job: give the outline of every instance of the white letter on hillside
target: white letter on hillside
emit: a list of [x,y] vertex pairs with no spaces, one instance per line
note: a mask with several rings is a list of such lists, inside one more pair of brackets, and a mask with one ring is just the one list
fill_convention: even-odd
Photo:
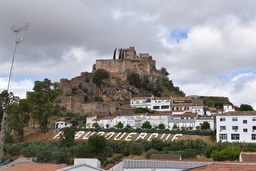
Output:
[[80,131],[75,134],[75,138],[73,139],[78,139],[86,132],[84,131]]
[[124,139],[127,141],[131,141],[130,137],[131,139],[132,136],[130,135],[136,135],[138,133],[132,132],[134,133],[129,133],[127,137]]
[[159,134],[157,133],[153,133],[153,135],[152,133],[148,139],[148,141],[151,141],[152,136],[154,136],[154,138],[157,138]]
[[142,139],[144,139],[147,135],[147,133],[141,133],[136,139],[135,141],[141,138]]
[[176,139],[179,139],[175,137],[182,136],[184,135],[182,134],[175,134],[171,141],[172,141]]
[[110,132],[106,134],[105,138],[108,140],[112,138],[115,133],[116,132]]
[[[95,131],[91,133],[91,131],[89,131],[83,138],[83,139],[87,139],[94,134],[95,134]],[[88,134],[92,133],[91,134],[91,135]]]
[[62,135],[63,133],[63,131],[60,131],[57,135],[55,135],[53,139],[61,137],[59,136]]
[[115,136],[114,140],[119,140],[123,138],[123,136],[127,133],[124,132],[122,136],[120,138],[116,138],[122,133],[120,131],[117,136]]
[[105,132],[98,132],[97,135],[103,136]]

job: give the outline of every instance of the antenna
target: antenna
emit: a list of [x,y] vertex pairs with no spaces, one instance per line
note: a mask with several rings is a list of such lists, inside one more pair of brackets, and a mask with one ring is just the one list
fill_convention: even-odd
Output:
[[[29,29],[30,23],[28,23],[23,26],[20,27],[13,25],[11,29],[13,34],[15,34],[13,41],[13,42],[15,46],[12,61],[10,71],[8,82],[7,91],[7,96],[9,93],[10,84],[12,73],[14,61],[15,56],[16,52],[17,45],[20,45],[23,40],[24,40],[25,36],[21,37],[19,35],[20,32],[25,31]],[[3,143],[4,145],[3,139],[3,135],[5,124],[5,117],[7,117],[7,113],[6,112],[8,103],[6,101],[5,105],[2,120],[1,124],[0,141],[1,148],[0,155],[0,164],[3,157]]]

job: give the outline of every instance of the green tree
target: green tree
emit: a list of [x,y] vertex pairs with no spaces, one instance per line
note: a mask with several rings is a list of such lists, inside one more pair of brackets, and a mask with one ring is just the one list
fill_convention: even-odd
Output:
[[140,88],[141,86],[141,79],[139,75],[140,74],[138,74],[134,72],[130,73],[127,77],[127,79],[130,85],[134,85],[135,87]]
[[187,150],[186,148],[182,154],[182,157],[185,158],[196,158],[197,155],[197,151],[195,149],[187,148]]
[[203,130],[210,129],[210,125],[209,122],[205,121],[204,121],[201,126],[202,131]]
[[2,122],[3,115],[5,112],[6,116],[5,114],[5,120],[7,115],[8,116],[9,111],[13,105],[18,103],[19,101],[19,97],[15,96],[14,95],[12,92],[8,93],[7,90],[4,90],[0,95],[0,106],[1,104],[0,111],[0,117]]
[[107,143],[107,141],[105,137],[104,136],[96,135],[92,135],[94,136],[90,136],[88,140],[88,148],[90,149],[91,153],[95,153],[96,155],[102,152],[105,147],[106,147]]
[[95,121],[92,125],[92,127],[97,128],[99,128],[100,127],[98,123],[96,122]]
[[169,73],[165,67],[161,67],[160,71],[162,71],[160,72],[166,76],[170,75],[169,74]]
[[211,101],[207,101],[209,102],[206,102],[206,106],[210,107],[214,107],[215,105],[215,103]]
[[87,144],[82,144],[84,143],[80,144],[75,152],[76,157],[79,158],[89,158],[90,156],[90,150]]
[[251,105],[245,104],[241,104],[238,110],[241,111],[254,111],[253,107]]
[[123,128],[124,126],[122,122],[118,122],[116,125],[116,128]]
[[48,132],[48,125],[50,120],[52,116],[61,114],[61,109],[58,103],[57,97],[62,93],[59,83],[55,82],[53,83],[48,79],[44,79],[44,81],[35,81],[34,92],[29,93],[28,98],[31,103],[32,103],[33,107],[33,117],[37,122],[38,123],[41,130],[45,132]]
[[165,125],[162,123],[161,122],[158,126],[159,129],[165,129]]
[[152,127],[150,123],[151,122],[146,121],[142,124],[141,128],[147,129],[151,129]]
[[130,154],[135,155],[140,155],[144,152],[144,148],[140,143],[134,142],[130,145]]
[[173,129],[178,129],[179,128],[177,124],[175,123],[174,122]]
[[76,131],[74,127],[66,127],[62,129],[63,133],[60,137],[59,141],[60,141],[62,145],[69,146],[73,145],[75,136],[75,131]]
[[113,58],[115,61],[116,57],[116,52],[117,48],[116,47],[113,54]]
[[98,69],[98,71],[97,69],[95,73],[94,73],[92,82],[96,84],[98,87],[102,84],[102,80],[104,79],[108,79],[109,77],[109,73],[104,69]]
[[30,119],[30,112],[32,111],[32,107],[28,100],[26,99],[21,99],[19,102],[12,105],[8,113],[7,122],[9,128],[15,132],[19,139],[19,141],[22,141],[24,137],[24,127],[28,126]]

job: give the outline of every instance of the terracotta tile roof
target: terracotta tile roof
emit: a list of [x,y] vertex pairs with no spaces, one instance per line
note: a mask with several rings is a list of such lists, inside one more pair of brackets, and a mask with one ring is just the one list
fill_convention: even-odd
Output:
[[171,116],[173,114],[171,113],[156,113],[152,114],[148,114],[147,116]]
[[107,120],[116,118],[116,116],[106,116],[104,117],[99,119],[102,120]]
[[62,164],[55,164],[39,163],[28,162],[26,163],[20,164],[12,166],[2,169],[0,169],[2,171],[55,171],[55,170],[64,168],[68,167],[68,165]]
[[194,106],[203,106],[204,104],[203,103],[203,99],[193,99],[192,102]]
[[246,163],[246,162],[251,163],[256,163],[256,153],[254,152],[242,152],[240,153],[241,161],[241,162]]
[[148,97],[134,97],[130,99],[132,100],[146,100],[152,98],[150,96]]
[[173,114],[173,117],[182,117],[187,116],[185,117],[193,116],[193,117],[197,116],[197,113],[187,112],[183,113],[185,114]]
[[254,164],[247,164],[231,163],[214,163],[214,164],[206,166],[199,167],[191,169],[188,169],[188,171],[203,171],[201,170],[206,171],[256,171],[256,165]]

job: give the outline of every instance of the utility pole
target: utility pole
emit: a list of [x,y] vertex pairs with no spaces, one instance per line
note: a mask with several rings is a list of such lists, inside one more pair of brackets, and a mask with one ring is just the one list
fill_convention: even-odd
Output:
[[[16,26],[13,26],[11,29],[12,33],[15,35],[13,41],[13,42],[15,46],[13,55],[12,60],[9,76],[7,88],[7,95],[9,95],[9,92],[11,79],[13,67],[16,51],[17,45],[20,45],[23,40],[24,40],[25,36],[21,37],[19,35],[20,32],[28,30],[30,23],[28,23],[25,25],[20,27]],[[3,149],[3,144],[4,144],[3,140],[5,125],[5,120],[7,116],[7,112],[8,102],[6,101],[3,107],[4,108],[3,113],[3,115],[1,124],[0,141],[1,148],[0,155],[0,164],[4,154]]]

